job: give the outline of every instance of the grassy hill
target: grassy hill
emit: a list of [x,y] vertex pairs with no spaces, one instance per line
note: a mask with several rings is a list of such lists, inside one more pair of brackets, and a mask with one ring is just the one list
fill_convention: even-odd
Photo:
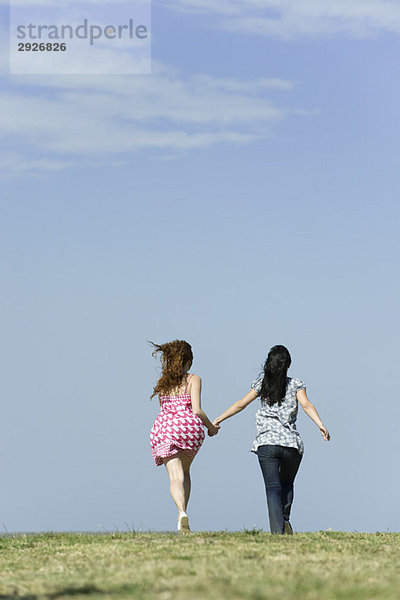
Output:
[[367,534],[332,532],[305,533],[288,536],[275,536],[255,531],[247,531],[239,533],[209,532],[180,537],[175,534],[149,533],[117,533],[101,535],[68,533],[12,536],[0,537],[0,599],[46,600],[72,598],[76,600],[115,600],[131,598],[142,600],[223,600],[304,600],[347,600],[398,599],[400,595],[400,534],[386,533]]

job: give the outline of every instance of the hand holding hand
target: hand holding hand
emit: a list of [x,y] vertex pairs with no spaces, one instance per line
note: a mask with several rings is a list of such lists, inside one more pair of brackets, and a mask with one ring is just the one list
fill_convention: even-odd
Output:
[[325,442],[330,440],[330,435],[327,429],[323,426],[319,428],[322,436]]
[[216,424],[212,424],[212,425],[208,430],[208,436],[213,437],[211,436],[217,435],[218,432],[220,428],[220,426]]

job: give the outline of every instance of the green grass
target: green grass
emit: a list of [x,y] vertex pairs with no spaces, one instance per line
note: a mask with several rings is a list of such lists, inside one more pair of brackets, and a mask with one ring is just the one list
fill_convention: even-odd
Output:
[[346,600],[399,599],[400,590],[400,534],[381,533],[368,534],[332,532],[307,533],[291,536],[274,536],[256,531],[246,531],[239,533],[199,533],[181,537],[174,534],[146,533],[118,533],[101,535],[60,533],[56,534],[22,535],[0,538],[0,599],[46,600],[53,599],[119,600],[130,598],[158,600],[192,600],[196,599],[219,600],[292,600]]

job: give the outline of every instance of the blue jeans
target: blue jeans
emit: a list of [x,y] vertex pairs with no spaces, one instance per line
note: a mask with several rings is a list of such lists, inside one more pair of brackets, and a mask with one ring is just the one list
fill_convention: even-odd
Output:
[[275,445],[264,445],[257,448],[257,453],[265,484],[270,526],[271,533],[283,534],[285,521],[289,521],[291,507],[294,495],[293,488],[294,480],[298,470],[302,457],[298,450],[294,448]]

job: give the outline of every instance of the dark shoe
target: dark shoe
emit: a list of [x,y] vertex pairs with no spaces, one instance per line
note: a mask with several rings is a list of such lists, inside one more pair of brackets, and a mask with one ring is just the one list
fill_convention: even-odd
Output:
[[287,535],[293,535],[293,530],[290,524],[290,522],[285,520],[284,523],[284,534]]

